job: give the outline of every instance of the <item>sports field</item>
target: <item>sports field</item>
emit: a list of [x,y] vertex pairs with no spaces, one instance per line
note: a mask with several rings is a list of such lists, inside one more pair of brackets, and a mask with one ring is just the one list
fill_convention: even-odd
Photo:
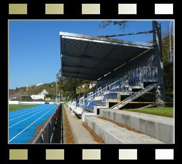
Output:
[[9,104],[9,111],[12,111],[26,108],[37,106],[38,105],[29,105],[15,104]]
[[33,139],[34,139],[33,135],[37,132],[36,131],[39,127],[39,126],[43,125],[45,121],[49,119],[55,112],[58,106],[59,105],[44,104],[40,104],[42,105],[39,105],[22,109],[9,112],[9,143],[12,144],[17,143],[15,144],[28,143]]

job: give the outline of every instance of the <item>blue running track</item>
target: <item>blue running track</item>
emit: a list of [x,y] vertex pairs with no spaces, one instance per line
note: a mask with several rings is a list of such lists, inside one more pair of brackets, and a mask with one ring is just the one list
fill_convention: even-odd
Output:
[[58,106],[59,105],[43,104],[37,106],[23,109],[9,112],[9,144],[12,144],[17,143],[15,144],[23,143],[27,143],[34,139],[33,135],[37,132],[36,131],[39,127],[37,126],[42,125],[43,125],[45,121],[49,119],[54,113]]

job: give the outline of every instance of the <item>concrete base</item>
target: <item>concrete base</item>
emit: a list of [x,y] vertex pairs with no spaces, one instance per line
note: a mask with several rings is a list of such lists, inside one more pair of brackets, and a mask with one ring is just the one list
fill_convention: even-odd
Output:
[[95,117],[97,115],[94,113],[83,112],[82,117],[82,121],[85,122],[85,117],[88,116],[90,117],[93,116]]
[[[10,101],[9,99],[9,104],[22,104],[26,105],[33,104],[39,104],[37,105],[41,104],[45,104],[45,101]],[[49,104],[54,104],[56,103],[54,102],[49,102]],[[57,103],[55,104],[60,104],[61,103]]]
[[158,140],[144,134],[138,133],[131,131],[130,131],[125,128],[120,127],[115,124],[105,120],[103,120],[97,117],[92,117],[86,116],[85,119],[85,123],[98,135],[108,144],[164,144],[164,142]]
[[100,116],[102,116],[115,121],[135,129],[145,134],[154,138],[162,141],[169,144],[174,144],[174,119],[160,116],[158,116],[147,114],[140,113],[127,111],[119,110],[105,109],[101,109],[100,112]]

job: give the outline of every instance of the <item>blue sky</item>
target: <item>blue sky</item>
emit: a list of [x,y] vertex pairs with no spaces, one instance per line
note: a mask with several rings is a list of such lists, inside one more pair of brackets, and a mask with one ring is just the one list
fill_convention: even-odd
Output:
[[[10,20],[9,23],[9,88],[14,89],[17,87],[25,86],[30,84],[47,83],[51,82],[56,81],[56,75],[61,67],[60,54],[60,40],[59,33],[60,31],[74,33],[89,35],[94,36],[105,35],[109,35],[134,32],[139,32],[143,31],[152,30],[152,21],[133,21],[129,23],[129,27],[123,30],[119,29],[119,26],[115,26],[111,25],[106,28],[99,28],[99,24],[103,21],[89,20],[85,21],[77,20],[65,20],[67,21],[59,20],[44,20],[22,20]],[[147,42],[152,39],[152,34],[146,34],[142,35],[135,35],[129,36],[119,37],[119,39],[126,40],[143,42]],[[162,31],[167,32],[167,28],[170,21],[158,21],[162,26]]]

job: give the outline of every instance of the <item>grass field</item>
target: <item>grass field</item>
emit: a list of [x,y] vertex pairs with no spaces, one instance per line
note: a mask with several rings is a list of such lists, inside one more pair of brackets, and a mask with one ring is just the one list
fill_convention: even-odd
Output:
[[172,117],[173,119],[173,107],[157,107],[153,108],[149,108],[137,109],[124,109],[127,111],[137,112],[150,114],[164,116],[168,117]]
[[20,109],[32,107],[36,106],[38,105],[28,105],[14,104],[9,104],[9,111],[19,110]]

